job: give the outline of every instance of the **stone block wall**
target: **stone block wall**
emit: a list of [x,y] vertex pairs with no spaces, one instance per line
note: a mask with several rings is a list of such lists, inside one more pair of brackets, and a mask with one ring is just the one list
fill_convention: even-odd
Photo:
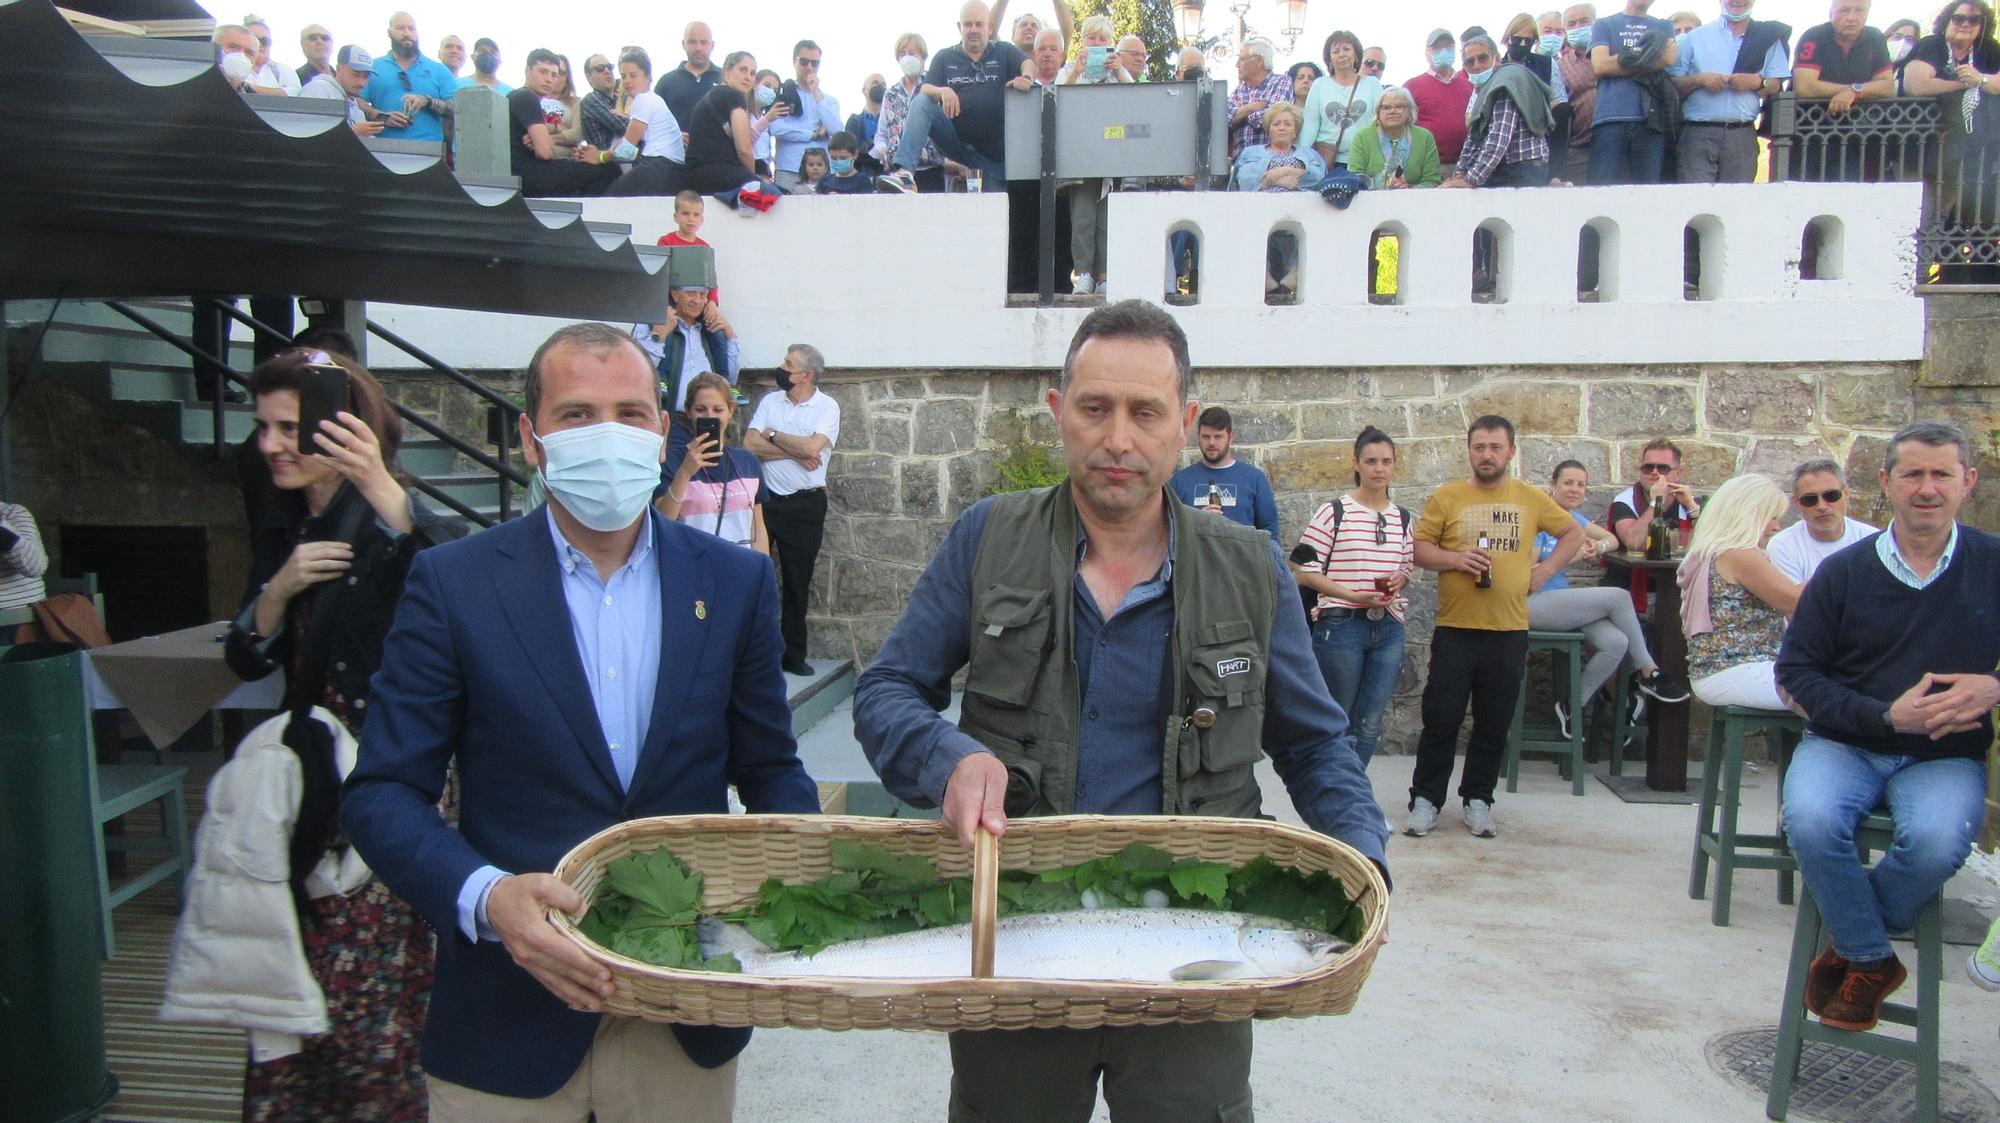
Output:
[[[1941,393],[1920,394],[1918,363],[1838,365],[1738,365],[1435,368],[1370,371],[1338,368],[1201,372],[1196,383],[1199,399],[1232,410],[1238,456],[1266,468],[1274,482],[1284,540],[1290,544],[1315,508],[1351,484],[1353,436],[1372,423],[1398,440],[1402,465],[1393,497],[1416,513],[1433,487],[1466,476],[1465,430],[1473,417],[1498,412],[1517,424],[1521,476],[1540,483],[1562,459],[1579,459],[1590,469],[1594,495],[1585,512],[1600,519],[1611,493],[1630,483],[1642,445],[1654,436],[1670,436],[1685,449],[1689,480],[1708,491],[1737,472],[1756,471],[1784,478],[1801,459],[1828,455],[1848,465],[1856,493],[1855,516],[1881,522],[1886,516],[1875,480],[1886,437],[1911,418],[1919,401],[1928,412],[1951,413]],[[842,436],[829,465],[830,514],[812,601],[813,652],[868,662],[893,624],[920,572],[955,516],[990,491],[1000,459],[1018,442],[1056,444],[1045,395],[1053,380],[1047,372],[832,372],[824,386],[843,406]],[[1407,661],[1385,724],[1382,752],[1412,749],[1435,606],[1433,577],[1425,573],[1414,586]]]

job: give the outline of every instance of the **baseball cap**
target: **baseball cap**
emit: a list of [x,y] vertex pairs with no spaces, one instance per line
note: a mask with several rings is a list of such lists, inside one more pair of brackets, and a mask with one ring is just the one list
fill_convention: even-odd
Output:
[[338,65],[345,66],[358,73],[373,73],[373,57],[361,46],[351,44],[339,48],[336,60]]
[[1441,40],[1455,42],[1453,35],[1448,29],[1441,27],[1432,30],[1425,40],[1426,47]]

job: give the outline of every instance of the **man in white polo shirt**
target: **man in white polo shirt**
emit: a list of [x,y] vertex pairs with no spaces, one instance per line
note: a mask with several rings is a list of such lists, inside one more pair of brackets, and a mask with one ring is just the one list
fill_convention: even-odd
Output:
[[1850,494],[1840,466],[1832,459],[1815,459],[1799,464],[1793,473],[1792,502],[1800,520],[1776,534],[1767,545],[1766,553],[1779,572],[1802,585],[1809,581],[1822,561],[1834,553],[1875,533],[1878,528],[1848,516]]
[[766,526],[778,567],[782,634],[784,643],[783,668],[789,674],[808,675],[806,614],[811,582],[822,539],[827,505],[826,460],[838,439],[840,420],[839,404],[816,387],[825,365],[818,348],[796,343],[789,348],[777,373],[780,390],[761,399],[748,425],[743,446],[762,460],[769,498],[764,507]]

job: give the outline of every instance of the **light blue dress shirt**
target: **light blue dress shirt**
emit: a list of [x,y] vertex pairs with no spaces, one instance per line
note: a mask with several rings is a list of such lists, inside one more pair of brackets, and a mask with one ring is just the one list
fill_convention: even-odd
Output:
[[[1727,20],[1716,19],[1680,37],[1677,59],[1667,72],[1672,77],[1688,77],[1701,73],[1734,74],[1742,41],[1731,30]],[[1762,93],[1726,89],[1720,92],[1696,89],[1684,99],[1683,116],[1688,122],[1753,122],[1762,108]],[[1765,79],[1785,79],[1791,73],[1785,42],[1777,41],[1767,51],[1759,75]]]
[[[659,674],[662,628],[660,576],[650,520],[645,520],[628,560],[605,582],[588,557],[568,543],[550,512],[546,514],[562,574],[562,588],[584,674],[621,788],[629,788],[648,729]],[[459,926],[469,939],[498,939],[486,919],[486,898],[493,884],[507,873],[489,865],[474,872],[462,888],[458,900]]]
[[[826,146],[832,134],[841,131],[845,127],[836,98],[822,90],[816,93],[800,87],[798,91],[801,99],[802,113],[773,119],[767,133],[775,142],[773,165],[778,170],[795,173],[800,171],[803,155],[807,149]],[[827,137],[815,140],[812,135],[822,127],[827,132]]]
[[1895,540],[1897,526],[1893,520],[1887,530],[1875,538],[1878,557],[1892,576],[1912,589],[1921,590],[1945,573],[1952,561],[1959,541],[1959,529],[1955,521],[1944,550],[1928,575],[1920,575],[1905,561]]

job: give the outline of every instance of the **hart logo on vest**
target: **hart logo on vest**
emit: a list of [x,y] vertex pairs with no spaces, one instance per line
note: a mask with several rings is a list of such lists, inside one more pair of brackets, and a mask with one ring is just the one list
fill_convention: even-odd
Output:
[[1219,677],[1228,677],[1234,675],[1250,673],[1251,661],[1247,657],[1217,661],[1216,672]]

